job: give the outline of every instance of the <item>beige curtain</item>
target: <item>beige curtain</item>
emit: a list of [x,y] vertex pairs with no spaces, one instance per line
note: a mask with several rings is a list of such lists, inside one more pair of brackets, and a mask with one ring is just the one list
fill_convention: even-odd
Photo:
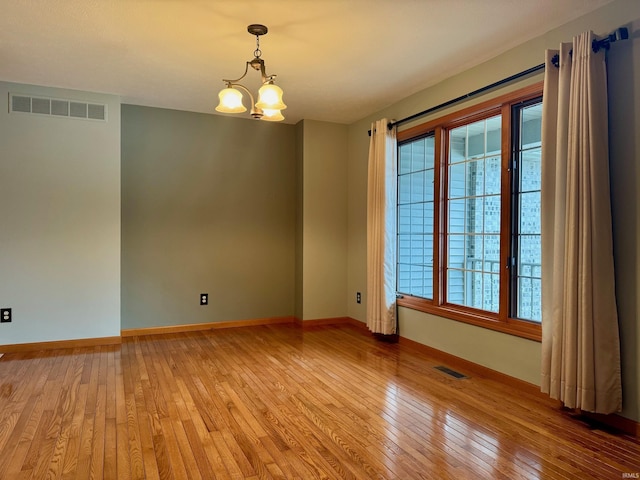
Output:
[[[544,87],[542,134],[542,367],[541,389],[555,399],[561,400],[567,407],[605,414],[620,411],[622,402],[618,321],[615,296],[609,175],[606,70],[604,50],[594,54],[592,47],[593,34],[588,32],[575,37],[572,44],[562,44],[560,51],[547,51]],[[551,57],[559,53],[560,67],[552,66]]]
[[373,332],[387,335],[396,333],[396,233],[397,155],[396,129],[388,130],[388,119],[382,119],[372,124],[368,165],[367,228],[367,295],[366,308],[367,326]]

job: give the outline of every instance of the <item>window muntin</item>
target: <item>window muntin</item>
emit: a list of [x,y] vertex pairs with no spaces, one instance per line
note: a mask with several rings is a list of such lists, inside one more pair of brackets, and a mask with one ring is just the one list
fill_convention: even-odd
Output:
[[[540,323],[539,221],[520,217],[539,212],[539,163],[540,149],[539,114],[541,103],[542,84],[536,84],[432,121],[399,132],[398,219],[398,281],[398,305],[536,340],[541,338]],[[410,181],[399,177],[412,173],[413,142],[433,141],[428,150],[433,154],[433,178],[433,188],[424,190],[422,199],[410,201],[411,195],[405,190]],[[410,203],[421,204],[422,209],[411,218]],[[427,204],[433,205],[432,214],[423,211]],[[430,219],[422,225],[419,219]],[[426,244],[421,254],[418,249]]]

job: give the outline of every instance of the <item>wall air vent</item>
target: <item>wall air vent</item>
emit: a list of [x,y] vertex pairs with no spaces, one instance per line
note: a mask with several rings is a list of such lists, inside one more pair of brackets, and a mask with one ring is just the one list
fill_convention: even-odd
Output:
[[9,94],[10,98],[9,105],[9,109],[10,113],[19,112],[50,116],[82,119],[98,121],[107,121],[107,106],[104,104],[98,104],[66,99],[58,99],[43,97],[38,97],[16,94]]

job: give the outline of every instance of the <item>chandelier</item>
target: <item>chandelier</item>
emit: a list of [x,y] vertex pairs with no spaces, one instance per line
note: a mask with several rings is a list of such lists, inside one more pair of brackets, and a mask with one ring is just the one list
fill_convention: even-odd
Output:
[[[253,118],[270,121],[280,121],[285,119],[280,110],[287,108],[282,99],[283,92],[281,88],[274,84],[275,75],[266,75],[265,64],[261,58],[260,41],[260,36],[264,35],[269,31],[265,25],[253,24],[246,27],[249,33],[256,36],[256,49],[254,53],[254,58],[246,63],[244,75],[235,80],[223,79],[227,86],[218,93],[219,104],[214,110],[224,113],[241,113],[247,110],[243,102],[242,92],[247,93],[251,101],[251,107],[250,114]],[[257,103],[249,90],[239,82],[247,75],[249,66],[261,73],[262,85],[259,90]]]

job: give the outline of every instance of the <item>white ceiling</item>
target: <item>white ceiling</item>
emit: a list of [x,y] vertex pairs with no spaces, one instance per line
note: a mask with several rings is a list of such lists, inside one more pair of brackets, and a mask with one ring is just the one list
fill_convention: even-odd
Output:
[[[243,73],[245,62],[252,58],[256,39],[245,30],[250,23],[266,24],[270,32],[260,40],[268,74],[278,74],[276,83],[283,88],[288,109],[283,112],[289,124],[304,118],[343,123],[350,123],[582,15],[612,0],[136,0],[0,0],[0,80],[116,94],[126,103],[208,113],[214,113],[222,78],[237,78]],[[247,84],[257,91],[259,75],[251,70]]]

